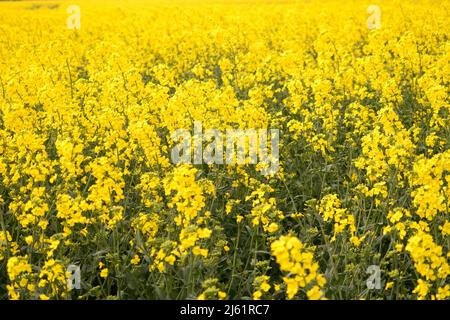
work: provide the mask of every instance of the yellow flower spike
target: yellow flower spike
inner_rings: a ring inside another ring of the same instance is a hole
[[[141,261],[139,256],[137,255],[136,255],[130,260],[132,261],[130,261],[132,265],[138,265],[140,262]]]
[[[262,295],[261,291],[255,291],[253,294],[253,300],[258,300],[260,299]]]
[[[107,278],[109,274],[108,268],[103,268],[102,270],[101,268],[100,277],[105,278]]]
[[[310,299],[316,299],[320,296],[322,296],[321,289],[325,283],[325,279],[322,274],[317,273],[318,267],[317,263],[314,262],[312,253],[308,252],[298,238],[290,235],[286,236],[282,236],[271,244],[271,251],[280,267],[280,270],[289,274],[282,279],[286,285],[286,292],[288,299],[292,299],[296,295],[300,288],[303,288],[311,284],[315,284],[314,288],[311,288],[307,297]]]

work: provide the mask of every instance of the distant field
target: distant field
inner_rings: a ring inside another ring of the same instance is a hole
[[[244,1],[114,1],[13,1],[0,3],[0,299],[450,299],[450,119],[450,3],[446,1],[376,1],[376,7],[365,1]]]

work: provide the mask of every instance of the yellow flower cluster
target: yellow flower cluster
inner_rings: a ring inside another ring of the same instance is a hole
[[[12,241],[12,237],[8,231],[0,233],[0,261],[4,260],[7,256],[8,251],[9,252],[13,255],[17,254],[19,250],[18,251],[18,246],[16,242]]]
[[[278,226],[277,221],[283,218],[282,212],[276,209],[276,199],[273,197],[267,198],[267,195],[274,191],[270,186],[265,184],[257,185],[257,189],[244,199],[247,201],[252,200],[252,207],[251,211],[252,223],[255,226],[262,225],[263,229],[267,232],[272,233],[277,231],[279,227]]]
[[[428,220],[433,220],[438,213],[448,213],[448,202],[450,198],[450,151],[436,154],[432,159],[421,158],[414,163],[413,171],[410,180],[414,190],[411,194],[414,204],[417,209],[417,213],[421,218],[425,218]]]
[[[264,295],[262,294],[267,294],[271,288],[270,281],[270,277],[265,275],[257,277],[256,277],[254,281],[254,287],[259,289],[253,293],[253,298],[254,300],[258,300]]]
[[[319,214],[323,216],[324,221],[326,222],[330,221],[334,223],[334,234],[331,240],[332,242],[336,240],[336,235],[346,231],[351,235],[350,240],[355,246],[359,246],[363,239],[355,236],[356,229],[354,216],[350,213],[348,213],[346,208],[341,208],[341,202],[336,194],[330,194],[323,197],[317,207]]]
[[[362,137],[362,156],[355,161],[355,167],[366,171],[366,175],[368,179],[373,185],[371,189],[367,189],[364,193],[368,196],[386,198],[388,194],[388,187],[383,178],[388,175],[395,179],[398,184],[403,184],[405,170],[410,161],[414,145],[411,140],[409,134],[405,129],[392,107],[386,107],[378,111],[378,118],[375,127],[369,133]]]
[[[445,256],[444,257],[442,247],[434,243],[432,236],[424,232],[419,231],[416,235],[412,236],[408,241],[408,243],[405,249],[411,254],[416,270],[425,280],[419,279],[415,291],[421,299],[426,298],[429,291],[427,281],[435,282],[444,285],[448,276],[450,275],[450,267]],[[440,299],[444,299],[450,295],[448,285],[445,287],[438,287],[439,290],[436,296]],[[445,294],[442,289],[446,289]]]
[[[286,294],[288,299],[292,299],[298,294],[299,290],[306,290],[306,296],[310,299],[316,300],[322,298],[322,288],[325,284],[326,281],[324,276],[319,273],[319,265],[314,260],[313,253],[308,250],[300,241],[298,238],[289,235],[287,236],[283,236],[272,243],[271,248],[272,253],[275,257],[277,262],[280,266],[281,271],[288,273],[289,274],[282,278],[286,286]]]
[[[40,290],[44,289],[47,294],[40,295],[41,300],[47,296],[52,297],[60,297],[65,298],[68,290],[67,285],[68,272],[67,272],[64,264],[53,259],[49,259],[49,260],[45,262],[43,267],[39,274],[39,279],[38,286]]]
[[[28,298],[33,297],[35,291],[34,276],[32,270],[32,266],[28,262],[28,257],[26,256],[22,257],[16,256],[9,259],[7,263],[7,272],[10,283],[7,287],[9,297],[14,300],[22,298]]]
[[[226,299],[227,295],[225,291],[219,290],[221,289],[217,287],[218,283],[218,279],[206,279],[202,284],[202,288],[205,290],[196,298],[199,300],[213,299],[216,300],[222,300]]]

